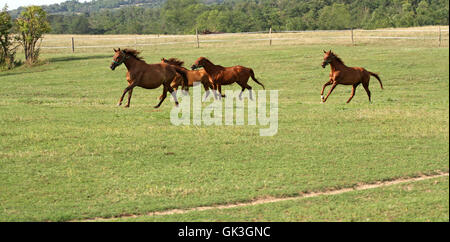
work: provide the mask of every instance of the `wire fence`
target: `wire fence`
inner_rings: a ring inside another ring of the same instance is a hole
[[[327,43],[348,44],[355,45],[365,43],[370,43],[374,40],[394,40],[427,41],[429,44],[437,47],[448,46],[449,34],[449,30],[448,26],[431,26],[429,27],[398,29],[387,29],[365,30],[358,29],[340,30],[322,30],[300,31],[271,31],[273,30],[253,32],[201,34],[191,35],[73,35],[49,35],[45,36],[41,44],[41,49],[58,49],[62,50],[66,49],[72,52],[80,51],[86,51],[86,49],[96,49],[122,47],[137,47],[164,45],[192,45],[192,47],[206,47],[208,43],[245,42],[267,42],[267,45],[282,45],[290,42],[301,43]]]

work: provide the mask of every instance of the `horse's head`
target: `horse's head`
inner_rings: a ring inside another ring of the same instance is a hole
[[[208,60],[204,57],[199,57],[191,67],[192,70],[199,69],[197,68],[204,67],[204,65]]]
[[[113,49],[115,53],[113,57],[113,58],[112,62],[110,66],[111,70],[115,70],[115,68],[123,63],[127,57],[125,50],[120,50],[120,47],[118,50],[114,49]]]
[[[332,61],[335,56],[331,50],[327,52],[328,51],[323,50],[324,54],[324,58],[322,63],[322,67],[324,68]]]

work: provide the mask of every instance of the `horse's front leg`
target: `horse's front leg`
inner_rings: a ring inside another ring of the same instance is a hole
[[[323,94],[325,89],[327,86],[332,84],[334,82],[330,79],[327,83],[324,84],[321,92],[321,101],[324,102],[324,98]]]
[[[325,98],[324,100],[323,98],[323,102],[327,102],[326,101],[336,86],[337,84],[338,83],[334,82],[326,97]]]
[[[204,103],[206,101],[208,96],[209,96],[210,92],[210,83],[208,82],[209,83],[202,82],[202,84],[204,88],[205,92],[205,96],[203,100]]]
[[[131,84],[129,84],[129,86],[125,88],[121,97],[119,100],[118,104],[117,105],[117,106],[121,106],[125,95],[126,95],[126,93],[134,88],[135,84],[133,83]],[[130,101],[130,99],[131,98],[129,94],[129,99]],[[128,107],[129,105],[129,101],[128,102]]]
[[[130,107],[130,101],[132,96],[133,90],[133,88],[131,88],[128,92],[128,99],[127,104],[123,107],[127,108]]]

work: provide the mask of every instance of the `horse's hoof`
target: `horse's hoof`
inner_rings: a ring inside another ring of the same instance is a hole
[[[227,95],[222,95],[222,98],[225,98],[226,96]]]
[[[160,107],[161,106],[157,105],[153,107],[156,109]]]
[[[129,105],[125,105],[124,108],[129,108],[131,106]]]
[[[175,102],[175,106],[178,107],[179,105],[179,103],[177,102]]]
[[[122,105],[123,104],[119,103],[117,105],[118,107]]]

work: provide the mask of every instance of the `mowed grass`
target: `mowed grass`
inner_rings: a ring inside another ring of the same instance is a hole
[[[161,57],[179,57],[189,65],[199,56],[205,56],[215,63],[227,66],[239,64],[253,68],[258,79],[270,90],[279,90],[279,131],[274,137],[259,137],[259,129],[266,126],[173,126],[169,116],[174,103],[168,98],[160,109],[152,109],[163,89],[149,90],[135,88],[130,109],[115,106],[126,85],[124,65],[111,72],[109,66],[113,52],[109,49],[87,50],[73,54],[54,51],[43,52],[42,57],[47,60],[46,64],[31,68],[21,67],[15,70],[0,73],[1,92],[0,111],[0,221],[62,221],[133,214],[143,214],[153,211],[249,201],[257,198],[292,196],[302,192],[319,191],[352,186],[356,184],[449,171],[449,49],[411,45],[391,45],[384,42],[368,45],[302,44],[277,41],[270,47],[262,43],[208,43],[197,49],[190,45],[164,45],[141,48],[147,63],[158,63]],[[320,89],[328,79],[329,67],[321,69],[323,50],[332,48],[350,66],[362,66],[380,75],[386,90],[381,90],[376,80],[371,80],[373,103],[369,103],[364,90],[359,86],[351,103],[345,104],[352,88],[338,85],[326,104],[320,104]],[[448,220],[448,209],[437,215],[430,208],[419,220]],[[365,214],[354,216],[337,202],[338,209],[348,214],[341,219],[363,220]],[[418,221],[413,212],[406,217],[398,217],[399,220]],[[336,217],[312,217],[308,220],[341,220]],[[437,201],[444,201],[441,193],[431,193]],[[414,206],[418,209],[429,204],[418,201]],[[236,215],[229,220],[253,220]],[[255,220],[285,219],[268,216]],[[249,81],[254,90],[261,89],[256,83]],[[210,220],[200,216],[186,220]],[[240,90],[237,84],[224,89]],[[382,193],[376,200],[388,199]],[[303,204],[298,204],[299,211],[303,211]]]
[[[332,222],[336,221],[343,222],[402,222],[407,221],[424,222],[435,221],[448,222],[449,206],[449,181],[448,176],[434,179],[419,181],[367,190],[349,192],[336,195],[325,195],[316,197],[236,208],[190,212],[183,214],[176,214],[160,216],[143,216],[135,218],[119,218],[111,221],[133,222],[146,221],[159,222],[178,221],[199,222],[197,221],[220,222],[240,221],[255,222],[295,222],[319,221]]]

